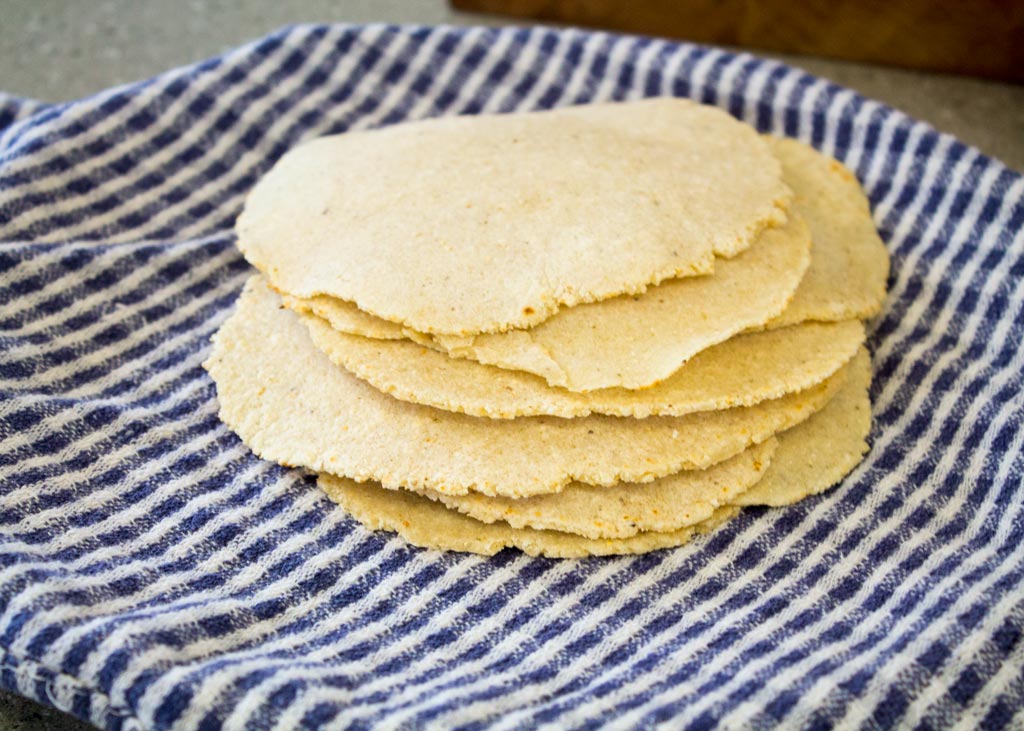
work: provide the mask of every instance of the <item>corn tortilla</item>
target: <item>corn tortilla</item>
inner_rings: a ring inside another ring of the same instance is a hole
[[[871,407],[869,397],[871,366],[867,353],[863,348],[850,365],[848,380],[826,407],[801,424],[779,435],[779,445],[773,458],[772,466],[765,474],[762,480],[733,500],[734,504],[780,506],[794,503],[806,497],[820,493],[839,482],[861,461],[869,448],[867,440],[871,424]]]
[[[762,231],[784,223],[792,193],[782,181],[780,165],[758,133],[720,110],[681,99],[662,98],[516,114],[448,117],[320,138],[291,149],[253,188],[236,223],[239,249],[276,289],[304,299],[324,295],[351,302],[370,314],[426,333],[463,335],[534,326],[563,308],[642,291],[664,280],[713,272],[716,255],[733,256],[749,247]]]
[[[537,374],[554,386],[577,392],[608,388],[642,389],[668,378],[694,355],[747,329],[763,327],[774,317],[782,313],[795,292],[811,259],[811,241],[808,227],[800,216],[792,216],[787,225],[764,232],[748,250],[731,259],[719,260],[712,275],[666,281],[638,296],[623,296],[566,309],[532,329],[463,337],[436,335],[433,339],[452,356],[472,359],[485,364]]]
[[[704,468],[724,460],[796,424],[824,406],[845,378],[845,369],[810,389],[748,407],[640,420],[603,416],[568,419],[537,417],[509,420],[481,419],[399,401],[366,384],[332,363],[311,341],[302,323],[257,276],[249,280],[234,312],[215,337],[213,351],[205,366],[217,385],[221,419],[258,455],[285,464],[383,483],[387,487],[427,488],[448,494],[472,492],[517,497],[556,492],[573,480],[598,485],[649,481],[685,469]]]
[[[794,207],[809,225],[813,242],[811,263],[792,300],[782,314],[771,321],[768,327],[781,327],[810,320],[832,321],[856,318],[865,319],[878,314],[885,299],[889,264],[888,252],[874,225],[867,197],[852,172],[837,161],[796,140],[769,137],[771,148],[783,165],[784,177],[797,195]]]
[[[558,494],[519,499],[491,497],[473,493],[461,496],[450,496],[426,490],[422,494],[474,519],[486,523],[503,522],[514,528],[529,528],[570,533],[593,539],[626,538],[645,532],[671,532],[709,520],[714,512],[754,485],[768,468],[777,445],[776,440],[772,438],[706,470],[687,470],[644,484],[625,483],[610,487],[571,484]]]
[[[541,378],[529,373],[502,369],[468,360],[450,358],[445,354],[407,340],[382,340],[344,334],[313,314],[300,315],[315,345],[337,364],[382,391],[398,399],[459,413],[500,419],[544,415],[574,418],[597,414],[643,418],[655,415],[676,415],[750,405],[810,387],[828,378],[853,357],[866,335],[858,319],[837,323],[808,323],[781,329],[738,336],[698,353],[662,383],[639,391],[616,388],[579,393],[547,386]]]
[[[505,548],[516,548],[529,555],[553,558],[570,558],[645,553],[655,550],[683,545],[696,536],[712,531],[739,512],[737,508],[719,508],[705,522],[667,533],[648,532],[622,539],[590,539],[571,534],[554,531],[514,528],[505,523],[486,524],[449,509],[420,495],[386,490],[372,483],[361,483],[327,474],[320,474],[318,484],[329,497],[366,528],[394,532],[410,543],[421,548],[448,550],[492,555]]]
[[[369,529],[394,531],[416,546],[490,555],[506,547],[518,548],[529,554],[562,557],[638,553],[680,545],[734,517],[741,505],[787,505],[828,488],[852,470],[867,451],[866,437],[870,426],[870,358],[862,348],[850,366],[850,377],[826,407],[801,424],[768,442],[704,472],[721,471],[742,459],[772,449],[771,462],[757,473],[760,478],[751,488],[740,485],[728,492],[726,499],[711,502],[712,487],[704,500],[676,502],[677,514],[671,514],[671,502],[648,496],[634,501],[634,508],[647,508],[647,516],[636,516],[644,526],[674,524],[649,514],[651,510],[666,510],[683,527],[668,531],[648,530],[612,538],[591,531],[585,522],[601,515],[611,524],[622,520],[611,514],[623,490],[657,491],[669,477],[650,484],[602,488],[571,486],[563,494],[516,500],[469,496],[455,499],[437,494],[430,496],[440,504],[400,490],[385,490],[371,483],[363,484],[321,473],[318,483],[330,497]],[[604,504],[605,512],[595,508],[594,501],[602,497],[615,497]],[[547,512],[557,515],[541,518],[534,514]],[[537,528],[556,525],[567,530]],[[572,517],[573,509],[587,517]]]

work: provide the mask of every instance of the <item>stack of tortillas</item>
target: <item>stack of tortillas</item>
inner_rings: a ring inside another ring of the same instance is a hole
[[[880,311],[889,262],[859,183],[842,165],[797,142],[761,136],[722,111],[682,100],[660,99],[524,114],[447,118],[318,139],[287,153],[253,190],[237,223],[238,246],[260,273],[247,283],[234,313],[217,335],[207,367],[217,385],[222,418],[260,457],[316,471],[324,491],[367,528],[397,532],[415,545],[489,554],[506,547],[556,557],[643,552],[678,545],[736,515],[743,505],[785,505],[833,486],[863,458],[870,425],[870,364],[862,321]]]

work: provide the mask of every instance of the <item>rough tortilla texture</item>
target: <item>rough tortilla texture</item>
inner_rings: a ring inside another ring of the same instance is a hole
[[[794,210],[804,217],[810,227],[814,247],[810,266],[792,300],[784,312],[770,323],[768,327],[779,327],[809,320],[834,321],[855,318],[864,319],[877,315],[884,301],[889,267],[888,253],[874,226],[868,201],[855,176],[839,162],[796,140],[768,137],[773,151],[783,165],[784,177],[796,194]]]
[[[366,312],[426,333],[471,334],[537,325],[561,308],[641,291],[666,279],[712,272],[716,255],[733,256],[746,249],[765,229],[785,223],[791,192],[781,179],[781,167],[760,135],[721,110],[680,99],[665,98],[517,114],[450,117],[320,138],[292,149],[253,187],[236,225],[239,248],[278,290],[303,298],[325,295],[352,302]]]
[[[375,480],[389,487],[428,488],[447,494],[463,494],[472,490],[487,494],[517,497],[556,492],[573,480],[598,485],[648,481],[686,469],[706,468],[797,424],[825,405],[845,378],[845,368],[813,388],[752,406],[673,417],[653,417],[641,420],[603,416],[568,419],[537,417],[509,420],[482,419],[398,401],[344,371],[313,345],[302,323],[257,276],[248,281],[234,313],[215,336],[213,351],[205,366],[217,384],[221,418],[260,456],[285,464],[348,476],[359,481]]]
[[[677,415],[749,405],[811,387],[832,375],[854,356],[866,336],[859,320],[837,323],[809,323],[771,331],[741,335],[698,353],[665,381],[644,390],[608,389],[579,393],[548,387],[542,379],[529,373],[496,368],[469,360],[457,359],[406,340],[382,340],[344,334],[314,315],[301,315],[315,345],[333,361],[376,388],[399,399],[459,413],[500,419],[544,415],[572,418],[598,414],[644,418],[654,415]]]
[[[562,558],[646,553],[655,550],[683,545],[696,536],[711,531],[739,512],[737,508],[719,508],[704,522],[668,533],[649,532],[618,539],[591,539],[576,535],[554,531],[512,527],[505,523],[486,524],[447,508],[425,497],[405,492],[386,490],[372,483],[361,483],[328,474],[320,474],[318,483],[328,496],[359,522],[369,529],[396,532],[411,544],[425,548],[458,551],[492,555],[505,548],[516,548],[529,555]]]
[[[869,449],[867,439],[871,424],[871,410],[869,396],[871,365],[867,351],[862,349],[849,367],[850,373],[846,382],[826,407],[806,421],[778,436],[779,445],[769,469],[760,482],[733,500],[734,504],[781,506],[794,503],[808,496],[820,493],[837,483],[859,464]]]
[[[671,532],[709,520],[717,508],[731,503],[736,496],[752,487],[767,470],[776,447],[774,437],[706,470],[686,470],[643,485],[626,483],[611,487],[570,484],[561,493],[521,499],[495,498],[472,493],[464,496],[449,496],[429,491],[422,494],[483,523],[505,522],[515,528],[530,528],[571,533],[593,539],[626,538],[644,532]]]

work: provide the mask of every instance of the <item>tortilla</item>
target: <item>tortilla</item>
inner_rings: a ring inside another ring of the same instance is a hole
[[[868,398],[871,371],[868,351],[861,349],[849,367],[850,377],[826,407],[806,421],[766,443],[703,472],[692,471],[647,484],[602,488],[572,485],[561,494],[517,500],[471,496],[456,498],[435,494],[429,497],[468,514],[447,510],[420,497],[321,473],[319,483],[330,497],[370,529],[394,531],[416,546],[489,554],[513,546],[533,555],[560,557],[637,553],[679,545],[735,516],[740,505],[787,505],[829,488],[852,470],[868,450],[866,439],[870,426],[870,404]],[[747,488],[744,481],[732,483],[724,474],[747,459],[763,459],[765,451],[775,451],[769,464],[762,464],[756,473],[761,479]],[[665,489],[669,482],[696,478],[701,483],[713,473],[717,475],[689,494],[684,489]],[[632,517],[643,527],[683,525],[675,530],[630,530]],[[632,509],[629,517],[619,516],[614,509],[621,499]],[[669,495],[682,497],[673,513]],[[713,498],[718,489],[710,484],[723,484],[721,500]],[[603,523],[597,530],[592,529],[595,517]],[[652,511],[668,511],[662,518]]]
[[[239,249],[276,289],[304,299],[324,295],[351,302],[368,313],[425,333],[465,335],[538,325],[561,308],[639,292],[664,280],[713,272],[716,255],[731,257],[747,248],[764,230],[784,223],[791,194],[765,141],[751,128],[720,110],[685,100],[664,98],[517,114],[449,117],[319,138],[290,150],[253,188],[236,223]]]
[[[377,340],[341,333],[314,315],[301,315],[314,344],[334,362],[380,390],[399,399],[459,413],[496,418],[547,415],[571,418],[599,414],[644,418],[654,415],[676,415],[750,405],[805,389],[827,379],[853,357],[865,337],[862,324],[857,319],[839,323],[811,323],[765,332],[738,336],[698,353],[665,381],[644,390],[608,389],[579,393],[548,387],[542,379],[529,373],[496,368],[468,360],[456,359],[406,340]]]
[[[871,407],[869,397],[871,366],[867,352],[863,348],[850,365],[848,380],[826,407],[801,424],[778,436],[779,445],[772,460],[772,465],[760,482],[733,500],[734,504],[780,506],[794,503],[806,497],[818,494],[836,484],[859,464],[869,449],[867,439],[871,425]]]
[[[518,548],[528,555],[555,558],[569,558],[643,553],[684,544],[696,536],[711,531],[738,513],[738,508],[719,508],[705,522],[667,533],[648,532],[622,539],[590,539],[571,534],[554,531],[514,528],[505,523],[486,524],[449,509],[425,497],[406,492],[386,490],[373,483],[361,483],[327,474],[320,474],[318,484],[330,498],[368,529],[396,532],[409,543],[424,548],[458,551],[492,555],[505,548]]]
[[[503,522],[514,528],[529,528],[570,533],[593,539],[626,538],[644,532],[671,532],[709,520],[714,512],[754,485],[767,470],[776,447],[774,437],[706,470],[687,470],[644,484],[624,483],[610,488],[570,483],[561,493],[520,499],[490,497],[472,493],[461,496],[450,496],[426,490],[422,494],[483,523]]]
[[[375,480],[389,487],[425,488],[448,494],[463,494],[471,490],[493,495],[519,497],[556,492],[573,480],[598,485],[648,481],[686,469],[706,468],[795,425],[823,406],[845,379],[845,369],[813,388],[748,407],[639,420],[602,416],[568,419],[537,417],[508,420],[482,419],[403,402],[380,392],[333,364],[311,341],[303,324],[257,276],[248,281],[235,311],[215,336],[213,351],[205,366],[217,385],[221,418],[257,455],[282,463],[347,476],[360,481]]]
[[[293,308],[311,310],[330,321],[335,330],[372,337],[409,338],[420,343],[450,351],[454,355],[539,375],[552,384],[575,386],[593,385],[595,377],[588,372],[623,372],[651,376],[678,362],[673,355],[683,355],[708,340],[707,325],[701,323],[691,336],[678,331],[692,327],[693,318],[669,316],[644,331],[645,320],[631,320],[654,296],[673,287],[684,292],[703,279],[705,289],[741,260],[756,252],[758,244],[732,262],[721,262],[714,276],[663,284],[649,291],[629,307],[630,297],[564,310],[534,330],[473,337],[430,336],[380,320],[343,301],[321,297],[313,308],[299,299],[289,303]],[[787,307],[780,314],[746,326],[750,330],[779,328],[807,321],[830,322],[871,317],[879,312],[885,297],[889,263],[887,251],[875,229],[867,199],[853,174],[838,162],[795,140],[766,137],[783,165],[783,176],[797,194],[792,211],[807,220],[813,242],[810,264]],[[718,308],[719,318],[731,318],[733,307]],[[613,303],[618,303],[618,312],[594,316]],[[689,346],[676,346],[673,337],[689,342]]]
[[[836,321],[856,318],[865,319],[878,314],[885,299],[889,265],[888,253],[874,226],[868,200],[853,173],[837,161],[795,140],[768,137],[773,152],[782,163],[784,178],[797,195],[794,207],[810,226],[813,248],[811,263],[792,300],[782,314],[770,322],[768,327],[782,327],[804,321]]]

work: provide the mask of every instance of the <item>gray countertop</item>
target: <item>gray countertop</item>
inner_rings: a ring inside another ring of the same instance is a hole
[[[0,90],[48,101],[70,100],[117,84],[147,77],[175,66],[201,59],[262,35],[282,25],[299,22],[359,22],[382,21],[415,23],[502,24],[499,19],[451,11],[443,0],[189,0],[175,3],[162,0],[99,0],[89,3],[54,0],[0,0]],[[1024,86],[892,69],[815,58],[765,54],[781,59],[898,108],[960,138],[1018,170],[1024,170]],[[82,731],[93,727],[9,694],[0,694],[0,731]]]

